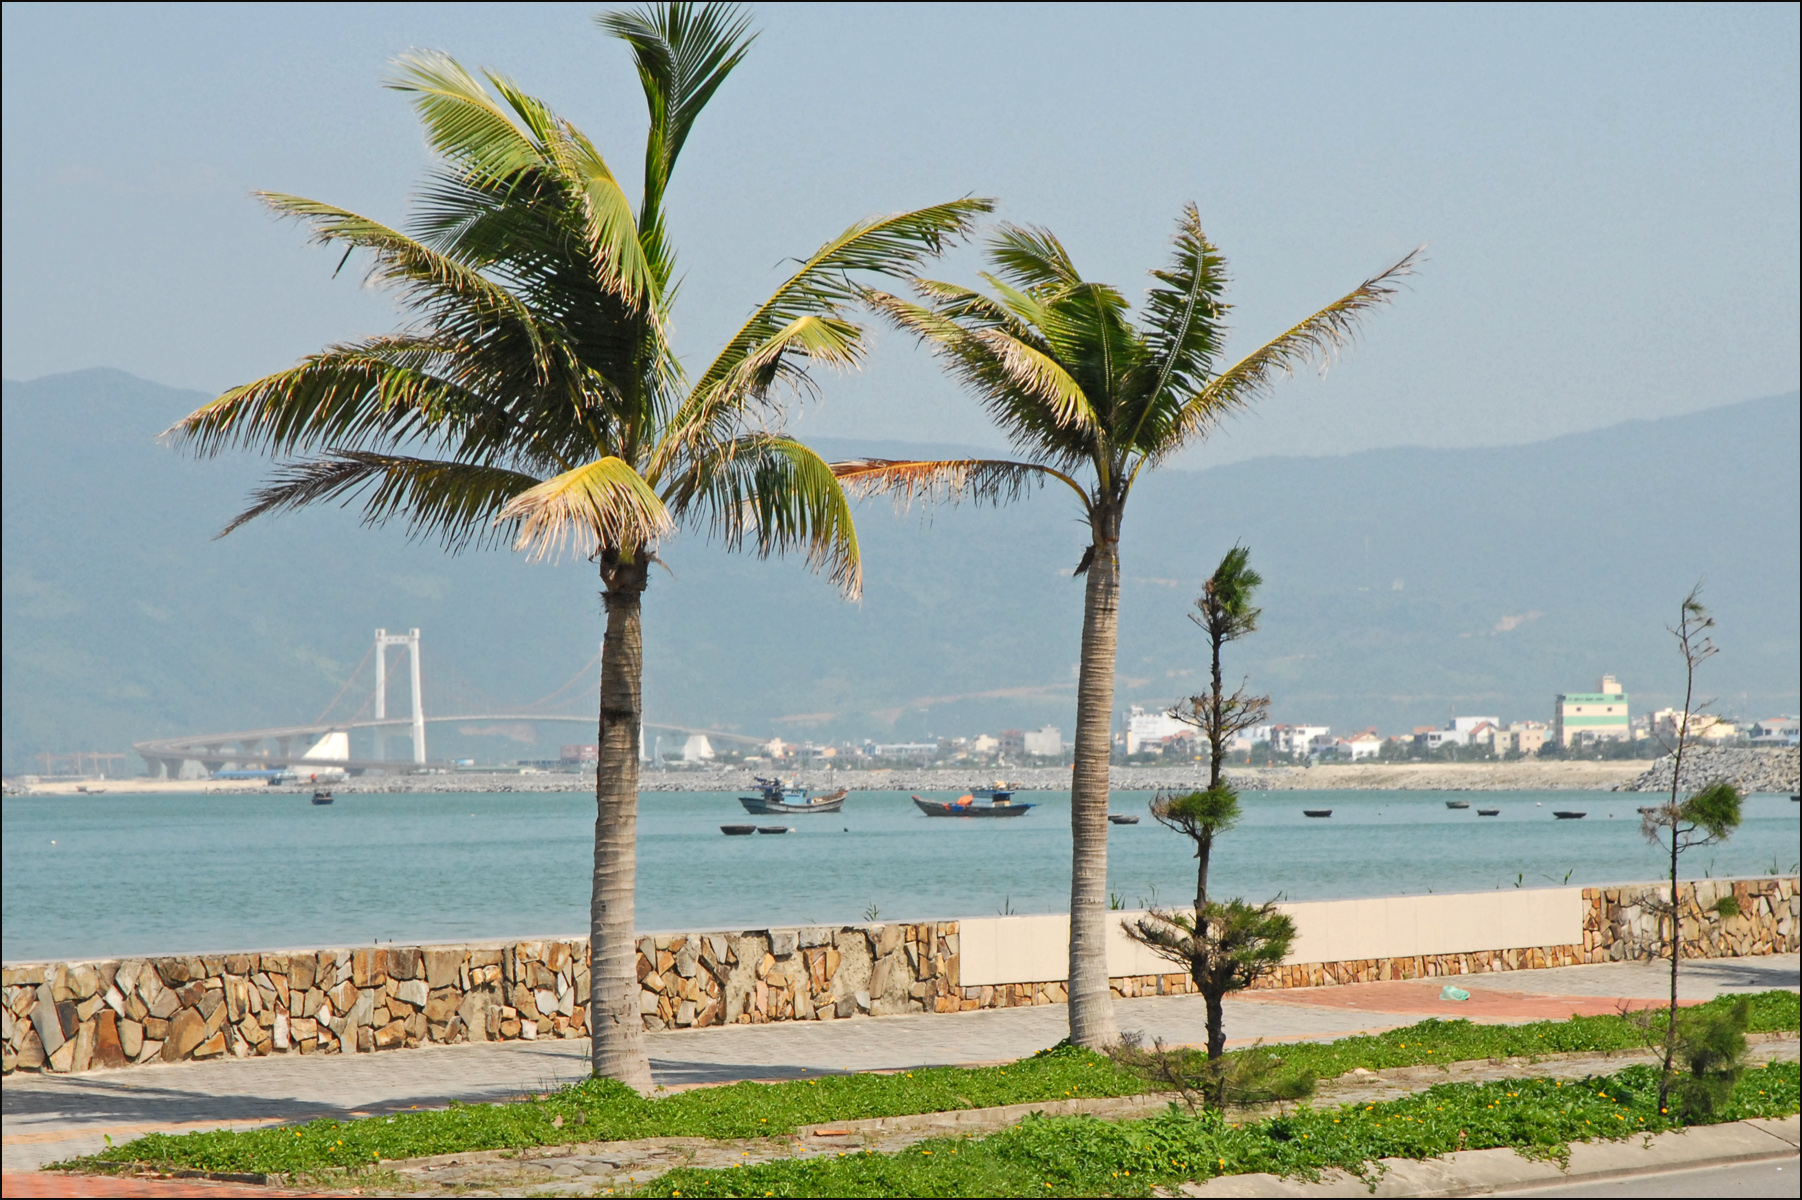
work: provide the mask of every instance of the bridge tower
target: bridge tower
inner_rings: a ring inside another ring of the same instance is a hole
[[[425,719],[423,714],[419,649],[420,630],[415,628],[404,634],[390,634],[384,629],[375,630],[376,671],[374,716],[377,721],[386,720],[386,648],[390,646],[406,646],[409,652],[411,699],[411,734],[414,764],[426,763],[425,734]],[[385,726],[377,724],[374,728],[375,759],[385,759]]]

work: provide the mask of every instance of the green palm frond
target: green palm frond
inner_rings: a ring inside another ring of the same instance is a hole
[[[791,438],[768,434],[750,434],[714,446],[712,454],[694,464],[679,488],[680,497],[672,506],[680,513],[701,523],[731,551],[753,544],[759,557],[804,550],[809,568],[824,572],[851,599],[861,594],[861,560],[850,502],[830,465],[814,451]]]
[[[696,118],[732,70],[740,63],[757,35],[750,31],[750,16],[736,4],[676,4],[596,15],[596,23],[606,32],[630,44],[650,115],[645,158],[645,189],[640,216],[641,228],[661,246],[663,199],[672,171]]]
[[[253,505],[233,519],[218,536],[222,537],[256,517],[336,500],[346,506],[361,499],[364,525],[381,525],[397,515],[405,515],[410,538],[436,537],[451,551],[503,540],[511,535],[511,521],[497,519],[511,499],[538,483],[534,477],[485,465],[357,451],[336,451],[316,459],[280,465],[269,482],[252,494]]]
[[[1050,231],[1042,228],[1003,223],[987,243],[987,255],[1000,278],[1021,289],[1030,292],[1058,291],[1082,285],[1083,281],[1064,246]]]
[[[479,406],[479,401],[457,386],[432,374],[426,367],[443,347],[430,340],[398,338],[335,346],[303,360],[298,366],[232,389],[163,432],[162,439],[206,457],[231,449],[253,449],[279,455],[328,446],[355,447],[406,442],[435,435],[442,425]]]
[[[1278,377],[1288,375],[1310,362],[1319,361],[1323,370],[1333,355],[1351,342],[1363,317],[1395,296],[1401,280],[1412,274],[1421,251],[1417,249],[1342,297],[1261,346],[1209,382],[1179,407],[1148,459],[1161,461],[1216,425],[1226,415],[1244,407],[1270,390]]]
[[[385,84],[389,89],[415,94],[414,106],[425,126],[431,148],[466,173],[486,183],[508,184],[525,172],[545,166],[544,147],[525,134],[494,100],[482,83],[450,56],[436,52],[411,52],[396,58],[396,71]]]

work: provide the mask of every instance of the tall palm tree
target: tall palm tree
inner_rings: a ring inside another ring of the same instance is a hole
[[[259,516],[327,501],[359,505],[368,525],[402,518],[413,536],[438,537],[449,550],[508,540],[543,557],[572,545],[599,566],[605,608],[590,944],[592,1070],[644,1090],[652,1085],[639,1008],[634,949],[635,832],[641,719],[641,601],[659,542],[683,524],[762,555],[795,551],[855,596],[861,568],[849,503],[824,459],[779,431],[784,391],[810,388],[809,366],[854,367],[864,349],[855,272],[908,273],[968,229],[989,202],[969,199],[856,223],[820,247],[761,305],[692,381],[668,341],[675,268],[663,210],[669,178],[695,118],[753,40],[744,14],[730,7],[672,4],[599,18],[603,28],[630,44],[650,111],[643,194],[636,212],[597,148],[574,126],[504,77],[487,73],[489,88],[447,56],[405,56],[390,86],[410,94],[440,162],[428,178],[408,234],[335,206],[281,194],[261,197],[278,213],[306,221],[316,242],[371,255],[370,280],[394,289],[415,321],[396,333],[331,346],[293,367],[231,390],[176,425],[170,434],[203,455],[243,446],[288,458],[228,530]]]
[[[988,246],[990,293],[923,279],[913,281],[923,304],[872,290],[868,301],[897,326],[918,336],[976,396],[1024,457],[1016,460],[852,461],[832,466],[851,495],[889,494],[904,502],[942,498],[1004,502],[1053,481],[1074,493],[1089,528],[1089,542],[1075,571],[1086,578],[1072,783],[1073,855],[1069,981],[1071,1040],[1097,1048],[1117,1040],[1106,963],[1108,775],[1120,574],[1118,543],[1129,496],[1140,475],[1211,432],[1221,419],[1269,390],[1278,376],[1343,347],[1366,312],[1389,299],[1416,259],[1414,253],[1223,370],[1215,369],[1226,336],[1225,264],[1191,204],[1179,220],[1173,259],[1159,271],[1135,325],[1117,289],[1082,278],[1062,244],[1045,229],[1003,225]]]

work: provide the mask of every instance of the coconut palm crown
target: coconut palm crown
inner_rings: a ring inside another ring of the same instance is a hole
[[[1179,219],[1172,258],[1158,271],[1136,322],[1118,290],[1083,278],[1060,241],[1045,229],[1003,224],[987,244],[989,292],[923,279],[913,280],[919,303],[872,289],[868,302],[899,328],[922,339],[989,412],[1022,457],[928,461],[856,460],[832,465],[849,494],[887,494],[902,502],[961,499],[1003,503],[1053,481],[1075,494],[1089,529],[1089,542],[1075,571],[1086,578],[1072,789],[1073,857],[1069,994],[1071,1039],[1098,1048],[1116,1040],[1106,965],[1108,771],[1120,569],[1118,542],[1129,496],[1142,473],[1209,435],[1223,419],[1269,391],[1279,377],[1311,361],[1324,362],[1351,339],[1361,318],[1390,298],[1417,258],[1413,253],[1229,366],[1219,365],[1227,332],[1226,265],[1191,204]]]
[[[731,5],[666,4],[596,19],[630,46],[649,110],[644,186],[636,210],[600,151],[578,128],[498,73],[479,78],[445,55],[403,56],[389,86],[410,95],[436,158],[406,233],[345,209],[291,195],[260,194],[276,213],[304,221],[316,243],[369,255],[369,282],[392,289],[413,320],[399,332],[332,345],[291,368],[232,389],[174,426],[169,438],[205,456],[244,447],[286,458],[229,530],[262,515],[323,502],[360,505],[365,524],[401,520],[414,536],[440,539],[448,549],[507,542],[541,556],[573,549],[598,563],[608,618],[603,643],[595,865],[591,917],[593,1070],[643,1089],[651,1085],[634,973],[634,854],[642,662],[640,602],[659,543],[684,525],[762,555],[796,552],[855,596],[861,564],[848,500],[824,459],[780,431],[784,397],[811,389],[810,367],[854,368],[864,351],[864,331],[856,320],[860,272],[907,274],[968,230],[990,202],[969,198],[854,224],[810,254],[692,378],[669,341],[676,268],[664,211],[670,176],[699,113],[754,40],[745,14]]]

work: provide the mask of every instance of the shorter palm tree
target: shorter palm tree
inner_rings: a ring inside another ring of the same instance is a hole
[[[662,205],[670,174],[695,117],[749,46],[748,21],[731,6],[671,5],[602,17],[603,26],[632,46],[650,113],[645,188],[636,214],[600,151],[573,125],[499,75],[484,83],[447,56],[406,56],[393,86],[411,94],[441,165],[432,175],[410,234],[338,207],[284,194],[262,196],[276,212],[307,222],[316,242],[372,256],[371,281],[394,288],[417,321],[405,331],[329,347],[290,368],[233,389],[180,422],[170,433],[203,455],[239,447],[292,456],[229,529],[262,515],[325,502],[360,503],[366,524],[403,519],[413,534],[440,537],[450,550],[507,539],[542,555],[572,544],[598,566],[606,613],[602,656],[591,920],[593,1073],[651,1087],[635,969],[635,845],[642,693],[642,599],[659,542],[684,524],[761,555],[799,552],[854,597],[860,588],[860,559],[849,503],[824,459],[780,430],[783,390],[810,387],[809,367],[854,368],[863,354],[857,273],[906,273],[968,231],[991,202],[972,198],[855,223],[807,257],[691,381],[668,342],[675,273]]]
[[[993,294],[926,279],[913,281],[922,304],[871,291],[868,301],[897,326],[920,337],[976,396],[1024,457],[1011,460],[851,461],[832,467],[851,494],[889,494],[903,501],[968,498],[1002,503],[1054,481],[1075,495],[1090,535],[1075,574],[1086,576],[1072,784],[1073,853],[1069,983],[1071,1041],[1099,1048],[1117,1040],[1106,963],[1108,790],[1120,568],[1118,545],[1128,500],[1139,477],[1210,434],[1224,418],[1269,391],[1279,377],[1344,347],[1369,311],[1389,300],[1416,260],[1413,253],[1223,370],[1216,367],[1226,338],[1225,264],[1191,204],[1179,220],[1172,259],[1155,277],[1137,325],[1116,288],[1082,278],[1062,243],[1044,229],[1003,225],[988,246]]]

